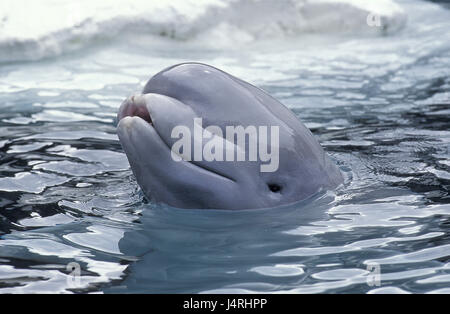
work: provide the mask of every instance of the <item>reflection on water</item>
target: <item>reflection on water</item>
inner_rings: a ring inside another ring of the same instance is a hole
[[[35,63],[3,65],[0,69],[0,248],[0,292],[309,292],[367,292],[371,293],[450,292],[450,243],[449,239],[450,139],[450,55],[449,42],[450,12],[423,5],[421,10],[410,9],[408,28],[392,37],[352,38],[317,40],[306,46],[302,40],[266,45],[256,45],[247,51],[222,53],[191,47],[188,51],[178,42],[150,53],[144,45],[113,45]],[[135,182],[115,133],[115,113],[124,97],[142,88],[148,77],[166,66],[188,60],[207,62],[264,88],[293,110],[318,137],[324,147],[341,168],[346,178],[345,185],[334,192],[324,192],[307,201],[280,208],[246,211],[181,210],[147,203]],[[379,267],[381,286],[369,284],[374,267]],[[67,264],[79,265],[80,277]]]

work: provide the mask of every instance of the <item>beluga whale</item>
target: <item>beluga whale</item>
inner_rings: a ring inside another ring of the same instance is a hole
[[[326,153],[310,130],[286,107],[261,89],[212,66],[199,63],[182,63],[166,68],[149,79],[141,94],[130,95],[119,107],[117,133],[137,182],[148,199],[153,202],[166,204],[172,207],[198,209],[249,209],[277,207],[307,199],[322,190],[334,189],[344,181],[339,169]]]

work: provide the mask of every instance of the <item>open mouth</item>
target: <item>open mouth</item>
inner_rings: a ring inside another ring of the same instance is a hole
[[[148,123],[153,126],[153,122],[150,115],[149,111],[146,105],[145,99],[141,96],[136,96],[136,95],[128,98],[121,104],[118,115],[118,121],[126,117],[139,117]]]

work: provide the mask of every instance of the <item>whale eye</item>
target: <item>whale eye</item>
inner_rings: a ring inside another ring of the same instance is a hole
[[[277,184],[273,183],[269,183],[268,186],[268,187],[270,190],[271,191],[275,193],[279,193],[281,190],[281,186]]]

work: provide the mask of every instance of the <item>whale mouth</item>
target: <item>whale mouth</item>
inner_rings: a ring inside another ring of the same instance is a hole
[[[140,96],[131,96],[124,101],[120,107],[117,119],[118,123],[119,121],[126,117],[138,117],[142,119],[152,126],[154,126],[151,116],[144,99]]]
[[[171,153],[172,151],[172,146],[165,136],[162,135],[155,124],[149,112],[153,111],[155,120],[157,120],[157,114],[155,111],[155,106],[151,107],[148,97],[149,94],[139,94],[127,98],[120,106],[117,116],[119,139],[122,133],[123,139],[127,138],[129,140],[120,140],[125,150],[128,146],[128,150],[137,150],[137,147],[145,146],[141,140],[134,141],[130,140],[133,136],[135,140],[140,134],[148,133],[153,138],[159,137],[158,141],[164,144]],[[231,181],[236,183],[236,179],[220,171],[199,162],[192,160],[188,160],[184,159],[184,161],[195,167],[201,168],[201,170]],[[164,98],[165,96],[158,96]]]

